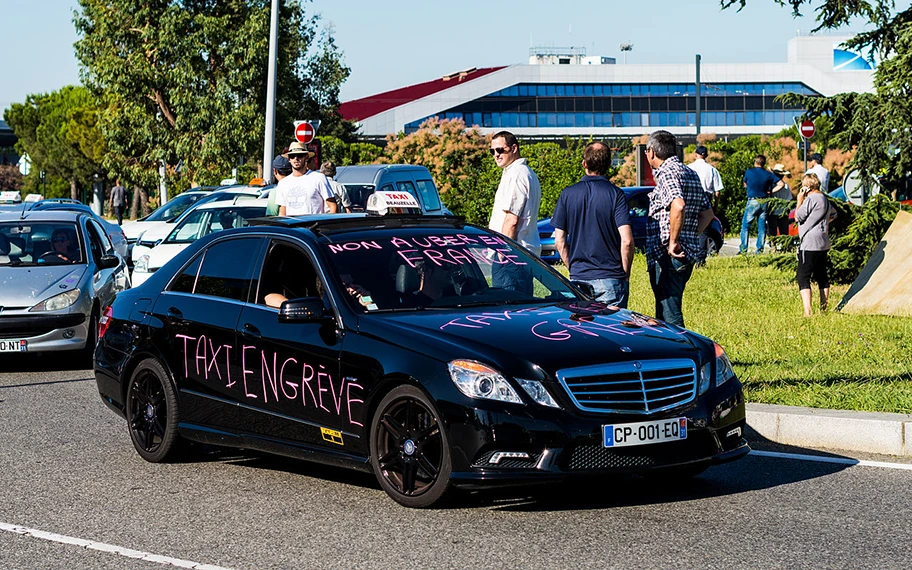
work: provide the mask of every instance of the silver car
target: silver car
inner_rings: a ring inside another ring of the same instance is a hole
[[[33,353],[81,349],[90,358],[96,342],[101,310],[111,302],[116,293],[130,286],[124,259],[116,253],[104,229],[91,215],[79,212],[65,211],[27,212],[21,213],[0,213],[0,355],[7,353]]]

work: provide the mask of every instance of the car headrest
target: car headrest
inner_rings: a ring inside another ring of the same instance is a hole
[[[401,294],[411,294],[418,290],[420,283],[419,277],[416,269],[406,264],[403,264],[397,269],[396,280],[396,290]]]
[[[4,235],[0,233],[0,255],[8,255],[11,249],[11,245],[9,239]]]

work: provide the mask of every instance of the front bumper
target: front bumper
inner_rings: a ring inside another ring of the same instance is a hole
[[[738,459],[751,451],[743,437],[745,423],[745,405],[740,383],[731,380],[727,385],[710,392],[686,407],[653,416],[584,415],[577,411],[536,411],[536,418],[478,410],[470,421],[460,421],[447,412],[453,460],[452,483],[457,487],[472,489],[556,482],[570,478],[617,474],[645,473],[684,467],[718,464]],[[688,436],[685,440],[627,447],[609,448],[603,446],[602,426],[684,416],[687,420]],[[498,452],[527,454],[529,458],[514,458],[494,460]]]
[[[24,341],[24,349],[16,351],[20,354],[27,353],[79,350],[85,348],[89,331],[89,318],[86,314],[40,315],[32,314],[26,315],[13,315],[0,318],[0,339],[7,341]]]

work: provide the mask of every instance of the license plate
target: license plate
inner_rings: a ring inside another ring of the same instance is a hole
[[[0,353],[17,352],[27,352],[27,340],[5,339],[7,340],[0,340]]]
[[[671,418],[660,420],[612,425],[603,425],[603,441],[604,447],[617,447],[641,445],[683,440],[687,438],[687,418]]]

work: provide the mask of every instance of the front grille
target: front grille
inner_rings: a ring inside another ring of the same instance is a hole
[[[562,460],[563,468],[573,471],[588,470],[657,467],[711,458],[719,452],[710,434],[693,432],[694,436],[679,442],[673,442],[626,448],[610,449],[598,444],[580,445],[570,450],[569,459]]]
[[[0,338],[5,339],[40,336],[61,328],[75,327],[85,322],[87,316],[79,314],[71,314],[69,315],[29,315],[0,317]]]
[[[598,365],[558,370],[557,377],[576,406],[581,410],[589,412],[647,414],[675,408],[692,401],[696,397],[697,369],[693,361],[686,359],[667,359],[665,360],[635,361]]]

